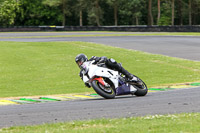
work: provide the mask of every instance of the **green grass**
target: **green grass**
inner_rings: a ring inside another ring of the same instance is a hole
[[[62,37],[93,37],[110,36],[200,36],[200,33],[198,32],[143,32],[145,33],[139,32],[131,32],[133,33],[127,32],[129,33],[123,32],[124,33],[116,32],[108,32],[104,31],[106,32],[88,32],[86,33],[90,33],[92,34],[72,35],[55,35],[41,36],[37,35],[39,36],[22,36],[0,37],[0,39],[13,38],[44,38],[59,37],[57,38]],[[72,33],[80,33],[78,32],[69,32]],[[96,33],[103,33],[101,34],[94,34]],[[40,33],[45,33],[43,32],[37,32]],[[54,32],[49,32],[52,33],[56,33]],[[113,33],[114,34],[109,34],[109,33]],[[28,31],[27,34],[29,33]],[[87,32],[82,32],[85,33]],[[103,34],[104,33],[106,34]]]
[[[5,133],[37,133],[81,133],[134,133],[166,133],[170,133],[168,132],[175,133],[195,133],[200,132],[200,125],[199,127],[200,119],[200,113],[183,113],[185,114],[163,115],[156,115],[152,116],[136,117],[127,118],[115,119],[102,119],[98,120],[82,121],[69,122],[52,124],[46,124],[34,126],[28,126],[12,127],[8,128],[0,129],[0,132]]]
[[[145,81],[149,87],[168,84],[188,82],[198,81],[200,78],[200,62],[198,62],[163,56],[150,54],[138,51],[129,50],[102,45],[92,43],[80,42],[0,42],[0,97],[10,97],[23,96],[44,95],[59,94],[74,93],[78,93],[93,92],[93,90],[85,87],[78,75],[79,73],[79,69],[74,60],[76,55],[80,53],[85,53],[90,57],[94,55],[97,56],[106,56],[109,58],[113,58],[122,63],[125,68]]]

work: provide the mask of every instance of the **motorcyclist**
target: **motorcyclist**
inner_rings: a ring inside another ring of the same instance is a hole
[[[93,56],[88,60],[87,56],[84,54],[78,54],[75,59],[76,62],[80,69],[81,69],[81,66],[84,62],[89,61],[93,61],[94,59],[94,63],[93,64],[101,63],[105,63],[105,65],[109,68],[113,70],[116,70],[124,75],[125,75],[126,78],[130,81],[136,81],[138,80],[137,77],[136,77],[132,74],[128,72],[128,71],[124,69],[120,63],[118,63],[113,59],[112,58],[108,59],[108,58],[104,56],[100,57]],[[80,71],[80,76],[82,79],[82,74]]]

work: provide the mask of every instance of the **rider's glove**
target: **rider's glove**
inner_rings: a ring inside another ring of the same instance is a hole
[[[93,56],[92,59],[93,60],[95,61],[91,64],[97,64],[101,58],[99,57]]]
[[[96,64],[98,64],[105,63],[107,59],[107,57],[103,56],[101,57],[99,57],[99,58],[95,60]]]
[[[79,74],[79,75],[83,81],[83,75],[82,71],[84,70],[81,70]]]
[[[97,63],[98,64],[106,62],[105,61],[105,59],[100,59]]]

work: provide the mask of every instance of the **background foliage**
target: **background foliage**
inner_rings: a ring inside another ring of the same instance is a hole
[[[50,25],[78,26],[90,25],[94,26],[125,25],[183,25],[200,25],[200,0],[0,0],[0,26],[27,26]],[[157,6],[160,2],[160,7]],[[175,12],[173,17],[172,12]],[[150,6],[152,9],[148,10]],[[160,13],[160,17],[158,19],[159,13]],[[151,17],[148,16],[152,13]],[[150,18],[153,21],[149,21]],[[174,4],[174,9],[173,6],[173,2]],[[160,11],[158,9],[160,8]]]

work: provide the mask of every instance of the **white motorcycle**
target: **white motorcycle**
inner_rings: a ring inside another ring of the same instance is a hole
[[[137,77],[137,81],[133,81],[131,82],[129,81],[117,71],[112,70],[107,68],[106,67],[104,63],[93,65],[94,61],[87,61],[82,64],[82,69],[81,74],[82,72],[82,78],[84,82],[94,89],[96,93],[103,97],[107,99],[111,99],[116,97],[115,96],[132,94],[133,95],[140,96],[144,96],[147,94],[148,90],[147,86],[146,85],[142,80]]]

